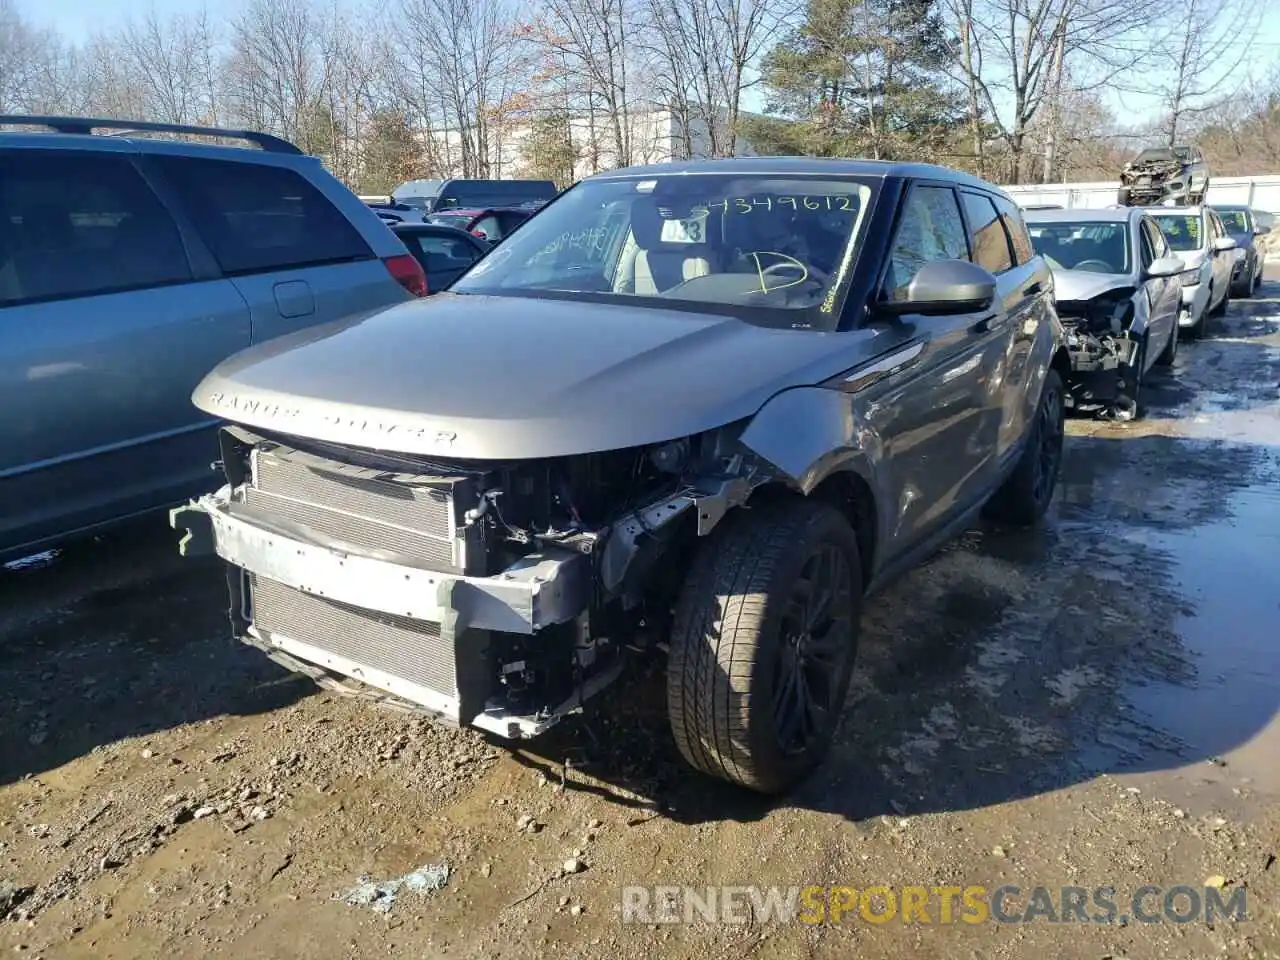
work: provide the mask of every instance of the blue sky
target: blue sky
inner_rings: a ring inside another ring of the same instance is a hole
[[[196,11],[207,5],[210,10],[217,10],[219,4],[204,0],[87,0],[18,0],[18,6],[32,21],[53,26],[70,39],[81,40],[97,29],[108,28],[128,17],[142,17],[154,8],[163,15]],[[1261,75],[1270,66],[1280,61],[1280,17],[1265,18],[1248,65]],[[1158,109],[1153,97],[1132,93],[1113,93],[1108,96],[1108,104],[1118,119],[1131,124],[1151,116]],[[755,97],[749,97],[749,108],[757,106]]]

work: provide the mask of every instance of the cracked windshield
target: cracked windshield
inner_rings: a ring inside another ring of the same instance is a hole
[[[835,326],[838,293],[848,277],[860,242],[872,187],[859,181],[708,176],[659,177],[644,179],[608,179],[579,185],[532,221],[451,288],[456,293],[521,294],[548,292],[673,300],[720,308],[751,318],[751,307],[775,311],[759,322],[786,327]]]

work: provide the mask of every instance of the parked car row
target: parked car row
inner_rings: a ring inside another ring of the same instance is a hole
[[[1058,313],[1065,327],[1073,369],[1067,385],[1071,406],[1129,420],[1142,414],[1142,385],[1152,366],[1173,364],[1181,337],[1199,337],[1209,317],[1224,314],[1231,296],[1251,296],[1261,281],[1262,259],[1253,240],[1270,229],[1259,225],[1248,206],[1138,207],[1119,205],[1101,210],[1068,210],[1045,205],[1024,208],[1034,247],[1053,269]]]
[[[1146,371],[1173,358],[1193,268],[1175,252],[1150,210],[1022,212],[998,186],[936,165],[798,158],[725,159],[634,168],[587,178],[506,231],[499,215],[517,201],[461,201],[462,187],[420,188],[422,220],[391,222],[285,141],[249,132],[61,118],[0,118],[55,131],[0,134],[0,401],[19,414],[0,421],[0,555],[12,557],[168,504],[185,554],[214,551],[228,563],[232,632],[291,669],[333,686],[365,683],[403,706],[512,739],[539,735],[611,684],[640,656],[664,656],[673,740],[694,769],[764,793],[786,791],[827,754],[851,678],[864,599],[981,516],[1026,527],[1043,517],[1058,481],[1067,407],[1097,405],[1136,416]],[[260,150],[92,133],[119,129],[246,139]],[[481,240],[474,216],[492,216],[501,233]],[[1202,213],[1197,236],[1212,238],[1220,222]],[[1236,248],[1223,236],[1208,242],[1206,257]],[[454,209],[462,226],[429,221]]]
[[[494,207],[511,207],[530,202],[547,203],[560,193],[553,182],[548,180],[502,179],[460,179],[414,180],[401,184],[391,192],[394,202],[412,207],[425,215],[460,208],[483,209]]]
[[[504,239],[549,202],[548,192],[555,193],[548,181],[524,180],[452,180],[448,181],[414,181],[441,185],[429,199],[410,194],[413,204],[392,195],[360,197],[403,241],[425,271],[430,293],[443,291],[481,256]],[[509,205],[484,207],[459,206],[460,199],[498,197],[504,197]],[[411,184],[397,188],[402,194]]]

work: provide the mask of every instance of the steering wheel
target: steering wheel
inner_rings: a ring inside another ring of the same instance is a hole
[[[1111,264],[1099,259],[1089,259],[1078,263],[1071,269],[1089,271],[1110,273],[1115,272]]]

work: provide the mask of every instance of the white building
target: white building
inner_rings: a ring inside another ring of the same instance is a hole
[[[706,122],[695,122],[685,137],[679,117],[669,109],[641,110],[628,116],[631,165],[668,162],[674,159],[708,158],[713,153],[711,137]],[[574,171],[575,179],[628,164],[616,148],[617,137],[609,117],[602,115],[594,118],[581,116],[571,118],[569,124],[570,137],[575,153]],[[528,142],[534,125],[530,122],[488,131],[490,176],[501,179],[518,177],[526,173],[534,158],[529,155]],[[435,136],[434,150],[427,151],[443,162],[445,175],[462,176],[463,135],[458,130],[451,130]],[[757,155],[745,138],[738,135],[735,156]],[[742,113],[743,119],[753,115]]]

